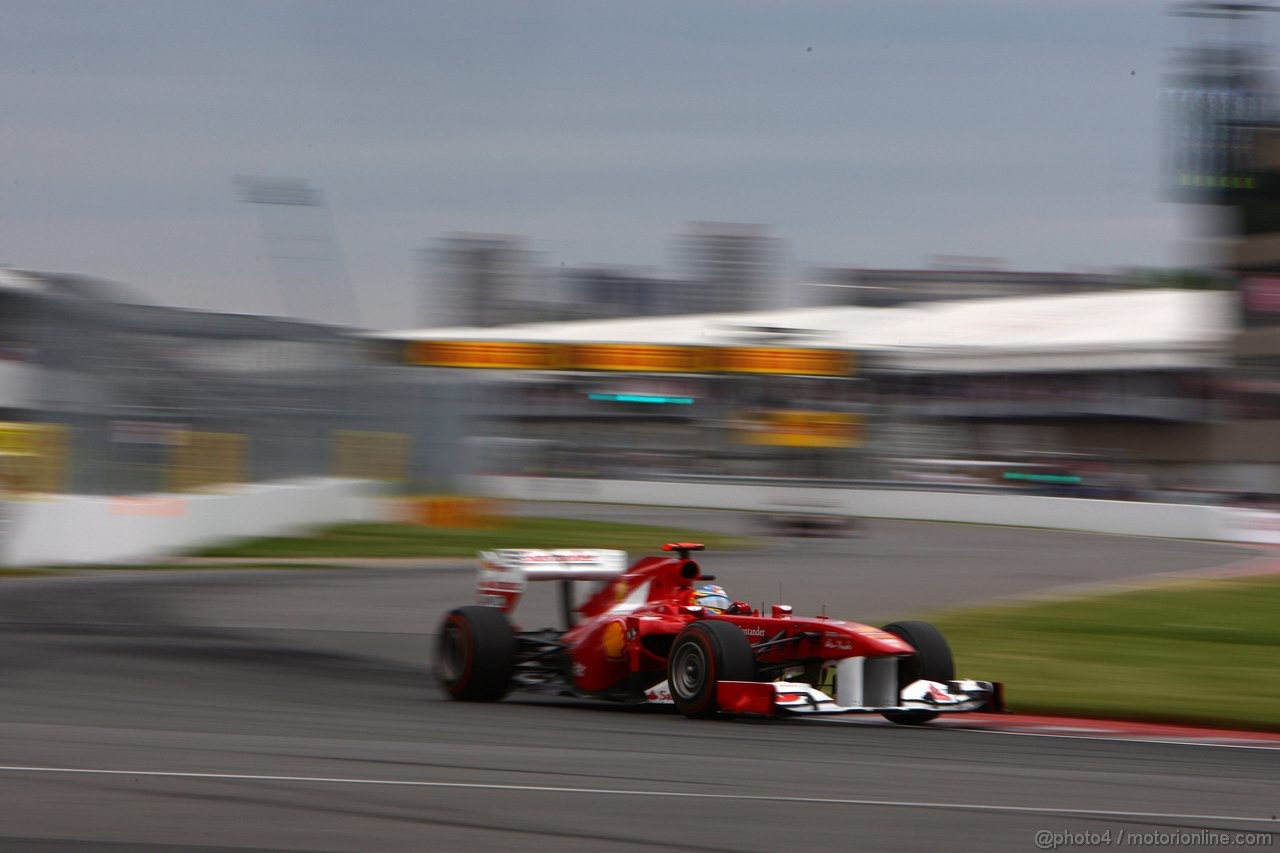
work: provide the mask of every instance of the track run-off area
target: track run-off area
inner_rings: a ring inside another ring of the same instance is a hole
[[[0,850],[794,850],[1035,850],[1039,833],[1070,834],[1224,833],[1245,842],[1280,829],[1280,738],[1227,732],[1014,716],[957,718],[915,729],[871,719],[690,721],[667,709],[518,696],[491,706],[445,701],[429,673],[431,637],[440,614],[473,596],[472,563],[434,561],[422,566],[354,562],[344,570],[107,572],[0,582]],[[734,597],[875,623],[1059,587],[1114,583],[1166,573],[1217,571],[1258,559],[1257,551],[1220,545],[976,526],[877,521],[847,539],[769,539],[760,550],[701,554],[701,562]],[[752,535],[755,518],[747,514],[557,505],[523,510],[558,517],[604,518]],[[517,618],[527,628],[551,622],[549,590],[522,603]]]

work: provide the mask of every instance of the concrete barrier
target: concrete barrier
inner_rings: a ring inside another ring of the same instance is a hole
[[[1221,510],[1223,525],[1223,537],[1229,541],[1235,541],[1275,545],[1280,544],[1280,513],[1269,511],[1240,508],[1225,508]]]
[[[862,517],[1007,525],[1115,534],[1226,541],[1280,542],[1280,514],[1217,507],[998,494],[699,483],[569,479],[486,476],[472,478],[467,485],[474,495],[517,500],[581,501],[757,511],[810,511]],[[0,566],[27,566],[145,562],[234,539],[290,534],[328,523],[385,519],[388,510],[377,483],[359,480],[309,479],[275,483],[242,485],[214,494],[173,494],[132,497],[64,496],[0,503]]]
[[[234,539],[292,534],[312,527],[340,522],[370,520],[380,517],[379,497],[380,485],[369,481],[316,478],[229,487],[216,493],[164,494],[130,497],[64,495],[6,502],[0,532],[0,566],[16,566],[99,564],[144,562]]]
[[[486,476],[472,478],[467,485],[474,494],[499,498],[529,500],[581,501],[757,511],[784,511],[805,508],[809,511],[863,517],[1005,525],[1131,535],[1231,541],[1225,509],[1219,507],[1002,494],[703,483],[602,480]]]

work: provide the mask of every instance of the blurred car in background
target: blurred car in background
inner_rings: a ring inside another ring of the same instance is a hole
[[[792,499],[775,501],[771,508],[762,513],[765,531],[772,536],[791,537],[855,536],[863,534],[864,526],[858,518],[845,514],[837,504],[825,501]]]

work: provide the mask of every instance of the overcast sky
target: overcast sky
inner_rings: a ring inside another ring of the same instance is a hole
[[[1147,0],[694,0],[623,2],[389,0],[385,2],[81,2],[6,0],[0,33],[0,259],[13,266],[78,272],[122,281],[157,302],[257,313],[282,312],[253,208],[237,200],[231,178],[245,174],[303,177],[323,193],[367,324],[387,328],[416,324],[419,249],[450,231],[522,233],[550,265],[635,264],[672,268],[672,235],[691,219],[762,223],[786,241],[789,270],[815,265],[920,266],[937,254],[997,257],[1014,267],[1052,270],[1184,263],[1187,213],[1160,198],[1160,85],[1180,29],[1161,3]]]

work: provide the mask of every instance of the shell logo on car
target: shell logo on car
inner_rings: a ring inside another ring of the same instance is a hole
[[[605,628],[602,639],[603,648],[607,658],[611,660],[619,660],[624,657],[625,643],[625,633],[622,623],[614,621]]]

